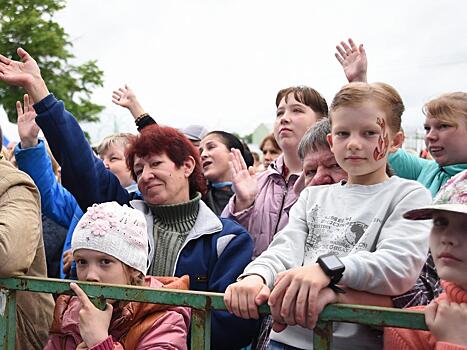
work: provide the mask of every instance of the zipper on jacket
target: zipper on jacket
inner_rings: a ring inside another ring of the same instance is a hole
[[[278,227],[280,222],[280,220],[282,217],[282,211],[285,203],[285,199],[288,193],[288,182],[287,180],[283,180],[285,181],[285,188],[283,194],[282,201],[279,212],[279,216],[276,224],[274,232],[274,237],[277,232]]]

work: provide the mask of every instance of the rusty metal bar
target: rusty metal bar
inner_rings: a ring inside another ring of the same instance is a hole
[[[155,303],[192,307],[192,330],[191,339],[192,349],[210,349],[211,315],[211,310],[226,310],[223,300],[223,294],[219,293],[162,289],[122,285],[100,284],[78,281],[72,281],[78,284],[91,299],[100,301],[105,307],[105,300],[109,299]],[[330,349],[332,338],[332,322],[348,322],[376,326],[386,326],[427,330],[423,312],[368,306],[335,304],[328,305],[320,315],[314,338],[315,349]],[[14,290],[24,291],[67,294],[74,295],[69,286],[70,281],[29,277],[19,277],[15,278],[0,279],[0,288],[7,289],[8,298],[4,297],[4,303],[3,312],[0,316],[0,349],[14,349],[16,305]],[[260,314],[269,314],[270,310],[267,305],[261,305]]]
[[[332,341],[333,325],[332,321],[318,321],[316,326],[313,331],[313,350],[331,350],[332,346]]]
[[[204,310],[192,309],[191,328],[191,349],[201,349],[210,350],[211,328],[211,312]]]

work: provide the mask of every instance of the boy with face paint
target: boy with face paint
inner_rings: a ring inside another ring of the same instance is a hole
[[[267,250],[246,267],[238,282],[233,284],[226,290],[225,301],[228,309],[236,315],[245,318],[258,318],[257,306],[268,300],[274,322],[269,349],[311,349],[313,342],[313,330],[319,314],[326,304],[335,301],[337,291],[336,284],[352,289],[390,296],[402,294],[413,285],[425,260],[428,247],[428,226],[422,222],[413,223],[401,217],[404,212],[420,205],[425,205],[431,202],[430,192],[417,182],[389,176],[386,171],[387,155],[390,149],[399,146],[402,141],[400,129],[401,117],[404,107],[399,94],[389,85],[381,84],[352,83],[342,88],[335,97],[330,110],[331,132],[328,136],[328,141],[340,167],[348,173],[348,179],[332,185],[314,186],[304,189],[290,213],[289,223],[275,238]],[[340,323],[336,325],[334,331],[334,349],[363,348],[381,348],[382,340],[380,331],[364,326]],[[335,270],[324,261],[330,257],[341,266]]]

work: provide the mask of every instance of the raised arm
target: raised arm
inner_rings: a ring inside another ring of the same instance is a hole
[[[120,106],[128,109],[134,118],[135,120],[145,113],[144,109],[140,104],[135,94],[132,89],[131,89],[126,85],[112,92],[112,102]]]
[[[113,91],[112,98],[112,102],[129,110],[133,117],[137,126],[138,131],[140,131],[148,125],[157,124],[156,122],[149,114],[144,112],[144,110],[137,99],[135,94],[126,84],[124,87],[117,90]]]
[[[63,184],[74,196],[83,210],[95,203],[100,203],[114,200],[122,204],[129,203],[129,195],[121,185],[116,177],[106,169],[101,160],[95,157],[77,121],[69,112],[65,110],[63,102],[57,101],[53,95],[49,93],[47,87],[40,74],[40,70],[35,60],[24,50],[20,48],[18,52],[22,62],[12,60],[0,55],[0,80],[12,85],[16,85],[25,88],[30,96],[37,103],[33,106],[37,113],[36,121],[46,137],[55,158],[62,167],[62,174]]]
[[[335,54],[336,58],[343,68],[345,74],[349,82],[367,82],[367,71],[368,65],[366,53],[361,43],[357,48],[357,46],[352,39],[348,39],[348,44],[343,41],[338,45],[336,47],[337,52]]]
[[[49,93],[46,85],[41,76],[39,68],[36,61],[22,48],[18,48],[17,53],[21,60],[21,62],[12,60],[0,54],[0,80],[10,85],[14,85],[22,87],[26,90],[33,101],[39,101],[46,97]]]
[[[64,227],[69,227],[76,209],[77,203],[75,199],[57,180],[53,172],[51,161],[43,141],[38,139],[39,128],[35,122],[36,114],[32,105],[32,101],[27,94],[24,97],[24,111],[20,101],[16,103],[18,118],[17,120],[20,142],[15,148],[15,155],[19,169],[26,172],[32,178],[39,190],[41,195],[41,208],[43,213],[48,217]]]

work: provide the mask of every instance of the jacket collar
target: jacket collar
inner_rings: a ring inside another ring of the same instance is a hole
[[[196,239],[203,235],[217,233],[223,229],[223,225],[219,218],[209,208],[201,199],[199,202],[199,211],[194,225],[188,234],[186,242]],[[147,224],[147,231],[149,242],[149,248],[148,265],[148,269],[154,257],[154,245],[153,226],[154,218],[150,209],[143,200],[132,200],[130,203],[132,207],[142,212],[145,216]]]
[[[72,336],[76,342],[81,342],[79,327],[79,312],[81,308],[81,303],[76,296],[62,295],[57,299],[54,313],[54,317],[50,332],[51,334]],[[163,311],[173,307],[169,305],[147,303],[135,302],[128,302],[121,310],[117,316],[113,316],[111,322],[109,329],[109,333],[123,333],[149,314],[156,312]],[[162,287],[172,289],[185,290],[189,290],[189,275],[179,277],[157,277],[147,276],[145,279],[145,286],[154,288],[158,288]]]

